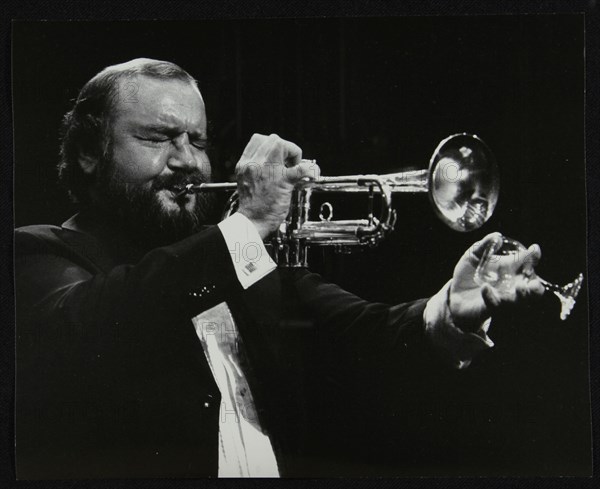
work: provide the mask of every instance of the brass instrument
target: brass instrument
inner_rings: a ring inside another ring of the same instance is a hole
[[[396,212],[392,207],[392,195],[397,192],[408,193],[427,193],[438,217],[451,228],[457,231],[466,232],[479,228],[491,217],[497,202],[499,191],[499,173],[494,157],[487,145],[477,136],[465,133],[450,136],[440,142],[430,160],[428,169],[407,171],[380,175],[358,175],[323,177],[316,179],[305,178],[293,192],[289,214],[271,241],[274,251],[274,258],[280,266],[295,267],[307,267],[307,246],[332,246],[339,250],[360,246],[375,246],[393,229],[396,221]],[[327,201],[320,205],[319,220],[310,220],[311,196],[323,193],[366,193],[368,197],[367,217],[363,219],[341,220],[332,220],[333,206]],[[180,194],[208,191],[236,191],[236,183],[204,183],[199,185],[190,184],[183,188]],[[231,215],[237,209],[237,192],[229,198],[223,217]],[[373,210],[376,193],[380,196],[379,213],[376,217]],[[302,160],[310,163],[315,160]]]

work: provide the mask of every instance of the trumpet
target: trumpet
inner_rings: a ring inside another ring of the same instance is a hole
[[[280,267],[306,267],[308,263],[308,247],[313,246],[330,246],[339,251],[347,251],[357,247],[375,246],[394,229],[397,214],[392,205],[393,193],[428,193],[431,204],[438,217],[452,229],[461,232],[468,232],[479,228],[491,217],[496,206],[499,193],[499,174],[496,162],[490,149],[478,136],[466,133],[460,133],[449,136],[440,142],[431,156],[427,169],[403,171],[385,174],[335,176],[315,178],[304,178],[294,189],[287,218],[267,244],[272,245],[273,257]],[[318,220],[310,220],[313,196],[328,193],[363,193],[367,195],[367,213],[365,219],[333,220],[333,205],[328,202],[320,203]],[[235,183],[203,183],[186,185],[180,189],[179,195],[209,191],[234,191],[227,203],[223,215],[223,219],[236,211],[238,202]],[[376,194],[380,197],[377,216],[374,211]],[[314,164],[316,160],[302,160]]]

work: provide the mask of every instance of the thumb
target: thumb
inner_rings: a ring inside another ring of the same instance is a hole
[[[476,267],[479,262],[486,251],[487,250],[493,254],[501,247],[502,241],[502,234],[498,232],[494,232],[487,235],[481,240],[476,242],[466,250],[461,259],[461,261],[472,264],[470,266]]]
[[[481,258],[483,253],[488,246],[494,246],[495,251],[500,247],[502,240],[502,234],[498,232],[494,232],[487,235],[481,240],[477,242],[472,246],[471,251],[477,258]]]

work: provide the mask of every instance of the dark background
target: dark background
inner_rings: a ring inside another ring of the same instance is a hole
[[[189,22],[21,22],[13,25],[13,79],[15,167],[15,225],[62,222],[74,211],[56,181],[59,121],[83,84],[104,66],[142,56],[175,61],[197,78],[207,106],[214,146],[213,162],[225,180],[252,132],[274,132],[301,145],[306,157],[317,158],[324,174],[380,173],[425,166],[438,141],[450,134],[464,131],[479,134],[494,151],[501,170],[501,196],[495,215],[481,230],[463,236],[438,223],[425,196],[397,196],[398,230],[379,248],[348,256],[313,254],[316,269],[366,299],[395,302],[431,295],[450,277],[456,260],[471,243],[496,229],[527,244],[539,242],[544,255],[537,271],[547,279],[564,284],[586,268],[586,233],[584,145],[584,43],[582,15],[509,16],[215,21]],[[319,469],[330,475],[583,475],[591,472],[589,411],[587,293],[585,288],[568,322],[558,321],[558,302],[554,297],[536,307],[495,318],[491,334],[497,347],[481,356],[467,371],[448,371],[416,362],[412,371],[390,358],[367,361],[363,372],[340,372],[313,352],[305,372],[321,382],[314,393],[315,410],[313,456],[324,463]]]

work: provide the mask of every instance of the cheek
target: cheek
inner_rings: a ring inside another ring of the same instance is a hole
[[[117,171],[123,180],[130,183],[150,181],[161,173],[166,165],[166,152],[158,148],[157,149],[130,145],[115,145],[113,148],[113,162]]]
[[[204,155],[196,157],[197,162],[197,166],[200,171],[203,175],[209,179],[212,179],[212,169],[210,161],[207,155],[205,153]]]

